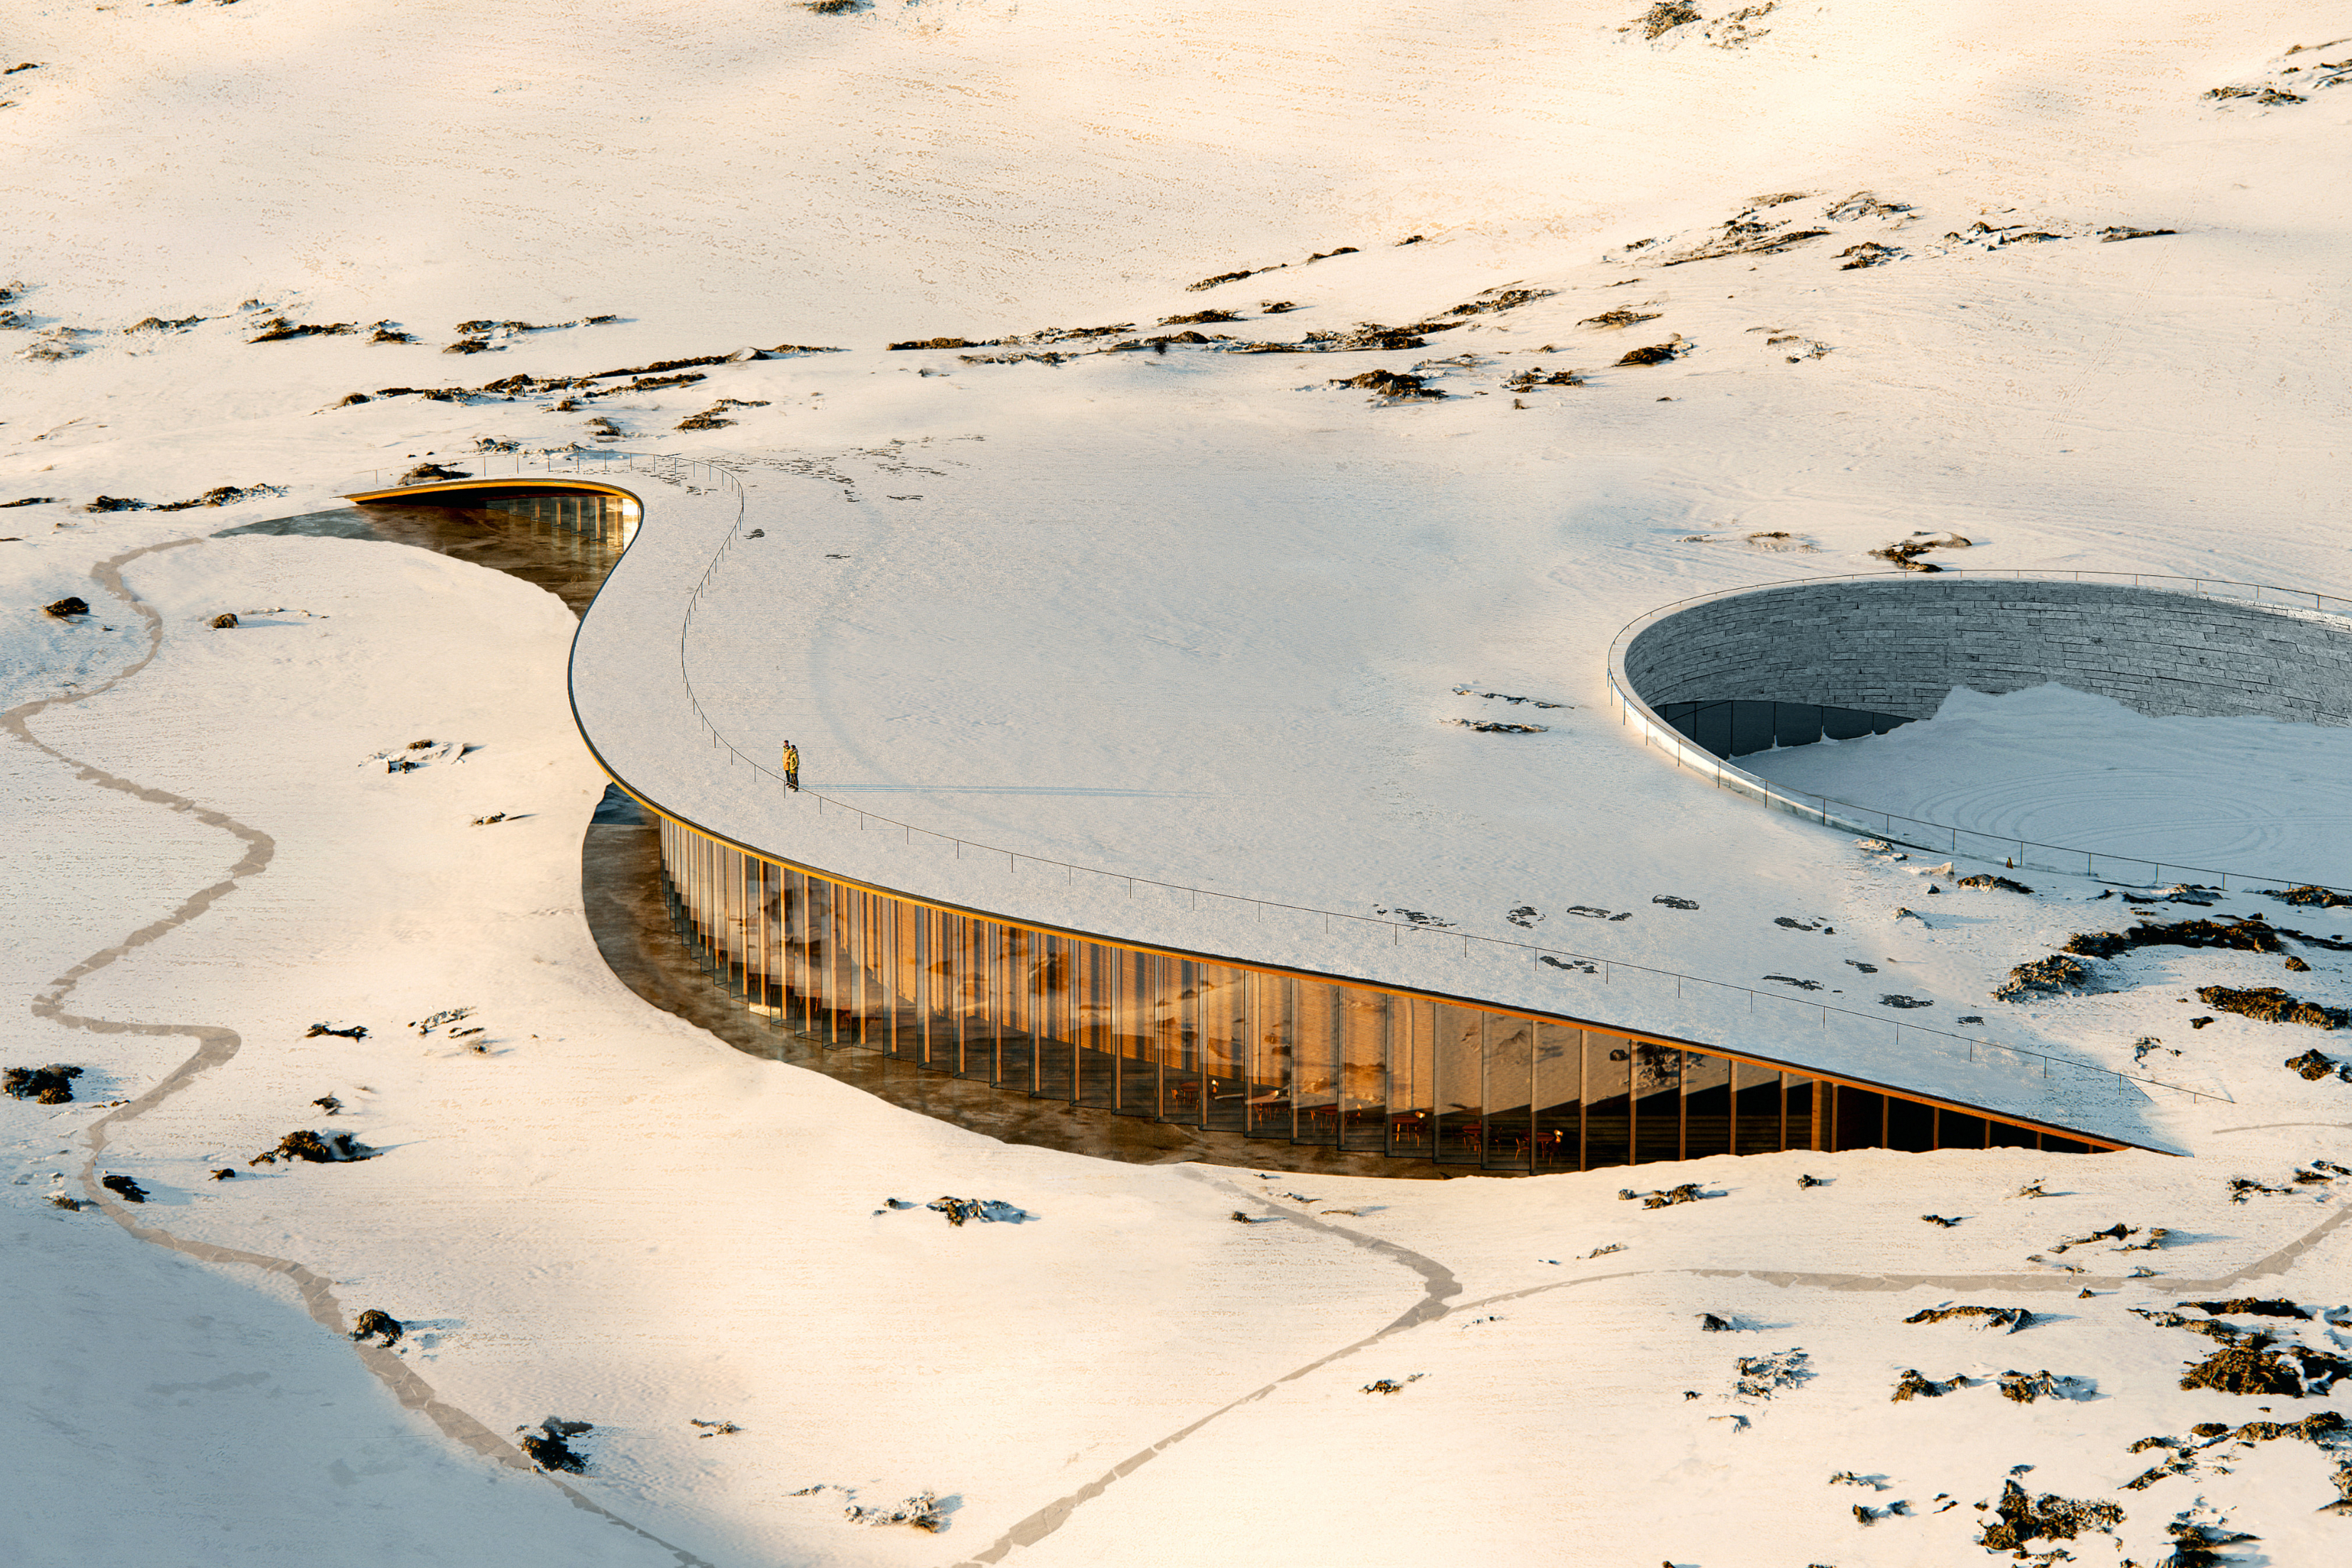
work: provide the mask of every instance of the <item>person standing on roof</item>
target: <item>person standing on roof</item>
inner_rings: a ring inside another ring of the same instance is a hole
[[[782,745],[781,761],[788,791],[797,792],[799,789],[798,775],[800,765],[800,754],[796,746],[788,739]]]

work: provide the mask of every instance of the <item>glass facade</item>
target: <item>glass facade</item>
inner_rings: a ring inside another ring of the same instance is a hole
[[[2105,1146],[1967,1111],[1611,1031],[1359,984],[1131,947],[935,906],[751,854],[664,816],[659,826],[667,895],[679,935],[713,979],[772,1023],[832,1048],[866,1050],[1021,1094],[1212,1131],[1454,1166],[1539,1174],[1780,1150],[2021,1146],[2079,1154]]]

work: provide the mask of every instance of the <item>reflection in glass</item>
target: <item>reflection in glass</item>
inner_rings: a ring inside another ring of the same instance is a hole
[[[1542,1173],[1793,1149],[2027,1146],[2056,1152],[2088,1148],[2079,1141],[1893,1095],[1616,1033],[1382,989],[1146,951],[933,907],[766,860],[660,818],[666,894],[677,931],[706,973],[770,1022],[830,1046],[866,1049],[1019,1093],[1192,1127],[1455,1166]]]

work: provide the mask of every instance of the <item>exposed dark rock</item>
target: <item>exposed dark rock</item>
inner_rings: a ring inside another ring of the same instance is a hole
[[[2266,1336],[2256,1335],[2241,1343],[2222,1345],[2205,1360],[2187,1366],[2179,1385],[2183,1389],[2208,1388],[2235,1395],[2301,1397],[2304,1392],[2303,1378],[2278,1353],[2269,1348]]]
[[[2012,1333],[2030,1326],[2036,1321],[2034,1314],[2025,1309],[2014,1307],[1992,1307],[1979,1305],[1962,1305],[1942,1308],[1925,1309],[1902,1321],[1906,1323],[1930,1323],[1974,1318],[1984,1320],[1979,1326],[2001,1329]]]
[[[1925,1222],[1931,1223],[1944,1228],[1955,1228],[1968,1217],[1945,1217],[1934,1214],[1923,1214],[1920,1218]]]
[[[131,1177],[118,1174],[110,1174],[101,1177],[101,1186],[116,1193],[130,1203],[145,1204],[149,1196],[146,1190]]]
[[[1927,1379],[1916,1369],[1906,1369],[1900,1376],[1891,1396],[1891,1402],[1906,1402],[1922,1397],[1938,1397],[1966,1385],[1968,1381],[1963,1375],[1939,1382]]]
[[[236,1179],[239,1172],[230,1167],[214,1169],[210,1174],[210,1179],[215,1181]]]
[[[2222,1300],[2189,1301],[2178,1303],[2180,1307],[2194,1308],[2212,1315],[2248,1315],[2279,1317],[2308,1320],[2314,1315],[2310,1311],[2284,1299],[2243,1297]]]
[[[2277,899],[2289,904],[2332,908],[2352,905],[2352,894],[2315,884],[2304,884],[2284,890],[2260,890],[2263,895]]]
[[[1903,570],[1925,572],[1939,572],[1943,568],[1919,559],[1931,549],[1969,548],[1973,541],[1962,536],[1951,534],[1941,538],[1921,534],[1867,552],[1871,557],[1886,560]]]
[[[337,1036],[357,1040],[367,1038],[369,1030],[363,1026],[352,1026],[346,1028],[338,1028],[325,1023],[314,1023],[306,1032],[304,1038],[315,1038],[322,1036]]]
[[[593,1432],[593,1423],[564,1421],[550,1416],[535,1430],[529,1427],[518,1428],[520,1446],[526,1456],[541,1469],[575,1474],[585,1473],[588,1457],[570,1448],[570,1439]]]
[[[1814,1375],[1809,1367],[1807,1353],[1799,1347],[1787,1351],[1738,1359],[1735,1394],[1752,1398],[1769,1398],[1780,1390],[1796,1386]]]
[[[1426,1374],[1415,1374],[1407,1377],[1401,1382],[1385,1378],[1378,1380],[1360,1388],[1359,1392],[1370,1394],[1393,1395],[1400,1392],[1412,1382],[1420,1380]]]
[[[1701,1330],[1705,1332],[1730,1332],[1736,1327],[1733,1322],[1712,1313],[1704,1312],[1699,1315]]]
[[[84,1070],[77,1065],[53,1063],[47,1066],[9,1068],[0,1077],[0,1092],[18,1100],[31,1099],[41,1104],[58,1104],[73,1101],[72,1081],[82,1076]]]
[[[2055,993],[2085,986],[2090,977],[2088,969],[2076,958],[2059,954],[2013,967],[2007,977],[1992,993],[1997,999],[2014,1000],[2029,993]]]
[[[2128,951],[2149,946],[2174,946],[2193,948],[2221,948],[2265,953],[2282,952],[2281,932],[2255,917],[2225,922],[2210,919],[2193,919],[2167,924],[2145,924],[2126,932],[2078,933],[2069,937],[2063,949],[2069,953],[2110,959]]]
[[[1849,270],[1885,265],[1903,256],[1905,253],[1899,248],[1867,240],[1839,253],[1841,269]]]
[[[2030,1499],[2013,1477],[2005,1482],[2003,1492],[1978,1537],[1978,1543],[1990,1552],[2009,1551],[2022,1560],[2032,1542],[2073,1540],[2085,1531],[2109,1531],[2126,1517],[2121,1508],[2112,1503],[2071,1500],[2047,1493]]]
[[[315,1099],[312,1103],[327,1114],[331,1116],[340,1113],[342,1105],[338,1098],[331,1094]]]
[[[2315,1049],[2295,1057],[2284,1060],[2283,1065],[2310,1082],[2317,1082],[2333,1074],[2352,1080],[2352,1068],[2341,1066]]]
[[[937,1533],[948,1528],[944,1506],[932,1491],[926,1490],[908,1499],[896,1508],[850,1506],[845,1511],[845,1517],[854,1523],[874,1526],[905,1526],[929,1533]]]
[[[449,468],[437,463],[428,462],[419,465],[404,474],[398,483],[404,486],[470,477],[469,474]]]
[[[990,1199],[969,1199],[943,1197],[926,1205],[928,1208],[941,1213],[952,1226],[960,1228],[969,1220],[1017,1223],[1034,1218],[1024,1210],[1002,1201]]]
[[[1615,363],[1620,366],[1647,366],[1669,362],[1687,351],[1687,347],[1678,340],[1665,343],[1647,346],[1630,350]]]
[[[1194,312],[1181,314],[1163,319],[1158,324],[1163,326],[1205,324],[1230,322],[1242,319],[1236,311],[1219,308],[1209,308]]]
[[[1682,0],[1659,0],[1648,11],[1635,20],[1632,26],[1640,27],[1645,38],[1655,39],[1673,28],[1701,20],[1701,16],[1696,8]]]
[[[2012,1370],[2001,1372],[1994,1380],[2002,1397],[2014,1402],[2030,1404],[2041,1398],[2071,1398],[2076,1396],[2082,1385],[2077,1378],[2055,1376],[2045,1369],[2031,1375]]]
[[[2200,1000],[2221,1010],[2263,1021],[2298,1023],[2329,1031],[2352,1024],[2352,1010],[2332,1008],[2297,998],[2279,988],[2236,988],[2221,986],[2200,987],[2196,993]]]
[[[62,619],[87,614],[90,612],[88,602],[77,596],[69,596],[45,606],[45,613],[54,618]]]
[[[1552,296],[1554,290],[1508,287],[1487,291],[1479,298],[1436,314],[1456,316],[1497,312],[1515,308]]]
[[[357,330],[357,324],[349,322],[334,323],[294,324],[282,316],[268,319],[260,324],[264,329],[247,341],[255,344],[315,336],[332,335],[348,335]]]
[[[362,1342],[380,1335],[384,1347],[388,1349],[396,1344],[405,1332],[403,1324],[381,1310],[370,1308],[362,1312],[353,1330],[348,1336],[353,1343]]]
[[[210,624],[213,629],[236,629],[240,623],[235,612],[224,612],[213,619]]]
[[[1375,369],[1349,378],[1330,381],[1329,385],[1370,391],[1383,402],[1441,400],[1448,394],[1425,385],[1423,376]]]
[[[63,1193],[52,1193],[48,1200],[53,1207],[68,1211],[78,1212],[85,1207],[81,1201]]]
[[[1982,873],[1958,879],[1956,885],[1962,888],[1979,889],[1995,889],[2030,895],[2034,892],[2032,888],[2007,877],[1988,873]]]
[[[996,346],[996,340],[980,342],[958,337],[937,337],[932,339],[909,340],[889,343],[888,350],[943,350],[992,346]]]
[[[1646,1194],[1638,1194],[1631,1189],[1620,1189],[1619,1199],[1628,1201],[1640,1198],[1645,1209],[1654,1209],[1725,1195],[1705,1193],[1698,1183],[1685,1183],[1669,1189],[1654,1190]]]
[[[275,1165],[278,1160],[307,1163],[355,1163],[375,1157],[378,1152],[360,1145],[351,1134],[338,1133],[323,1136],[311,1130],[299,1130],[285,1134],[278,1145],[250,1159],[247,1166]]]

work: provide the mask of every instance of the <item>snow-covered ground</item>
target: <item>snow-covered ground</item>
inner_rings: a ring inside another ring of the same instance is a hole
[[[2223,1320],[2345,1354],[2344,1179],[2352,1089],[2277,1065],[2341,1035],[2210,1012],[2196,987],[2281,985],[2330,1007],[2352,1002],[2340,952],[2150,948],[2095,960],[2093,992],[1995,1003],[1991,984],[2081,931],[2247,914],[2341,941],[2352,915],[2256,899],[2139,909],[2063,877],[2011,894],[1717,799],[1599,721],[1602,655],[1625,621],[1690,592],[1872,564],[1863,552],[1922,531],[1970,538],[1966,565],[2174,571],[2342,591],[2340,389],[2348,15],[2303,7],[1720,5],[1686,23],[1633,6],[881,5],[832,16],[745,0],[632,8],[247,0],[235,5],[18,9],[1,31],[0,151],[14,173],[0,351],[0,503],[4,634],[6,1065],[79,1064],[74,1103],[0,1101],[9,1173],[5,1448],[26,1488],[0,1526],[10,1562],[464,1563],[1404,1562],[1945,1564],[1968,1561],[2003,1483],[2120,1508],[2119,1535],[2057,1541],[2082,1563],[2158,1562],[2171,1522],[2228,1520],[2235,1562],[2315,1565],[2344,1555],[2331,1450],[2294,1436],[2235,1442],[2131,1490],[2198,1422],[2293,1421],[2347,1401],[2177,1387],[2216,1342],[2127,1309],[2280,1296],[2334,1316]],[[2235,1097],[2133,1113],[2192,1155],[1798,1155],[1521,1181],[1267,1181],[1248,1171],[1124,1167],[993,1143],[728,1048],[630,997],[602,967],[579,917],[579,838],[602,782],[571,728],[562,607],[524,584],[414,550],[338,538],[187,538],[327,505],[357,472],[595,443],[600,417],[629,445],[739,464],[775,569],[713,582],[750,641],[722,722],[802,742],[813,782],[943,831],[1302,902],[1416,907],[1485,932],[1525,903],[1587,946],[1740,985],[1906,993],[2037,1046]],[[1210,345],[988,364],[1189,329],[1265,340],[1453,319],[1417,349],[1244,356]],[[2230,797],[2281,821],[2336,811],[2322,739],[2291,731]],[[500,1462],[497,1440],[547,1416],[593,1422],[578,1499]],[[836,346],[602,395],[513,384],[782,345]],[[295,1129],[348,1131],[382,1157],[353,1165],[246,1165]],[[1985,1383],[1892,1403],[1900,1373],[2078,1379],[2026,1404]],[[2019,1334],[1902,1320],[1938,1301],[2032,1308]],[[411,1325],[396,1351],[352,1353],[323,1327],[374,1306]],[[1106,337],[891,353],[888,342],[1118,324]],[[940,1536],[843,1517],[930,1490],[949,1505]],[[1375,369],[1420,376],[1447,398],[1388,404],[1328,383]],[[1453,688],[1563,701],[1532,737],[1446,725],[1525,709]],[[943,1193],[1018,1204],[1030,1220],[952,1227],[920,1204]],[[1943,719],[1802,761],[1841,768],[1934,741]],[[1740,1394],[1736,1361],[1802,1349],[1787,1387]],[[1688,1182],[1722,1197],[1647,1211],[1616,1194]],[[2106,716],[2097,734],[2157,766],[2143,723]],[[394,776],[372,757],[430,737],[428,766]],[[357,329],[253,342],[274,319]],[[2022,822],[2063,802],[1987,795]]]

